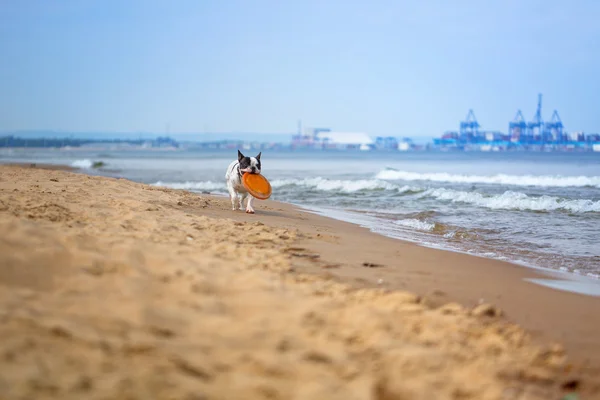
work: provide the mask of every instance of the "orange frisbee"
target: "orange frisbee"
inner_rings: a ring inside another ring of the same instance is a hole
[[[258,199],[262,200],[266,200],[271,196],[272,190],[271,186],[269,182],[263,175],[257,174],[245,173],[242,177],[242,182],[247,191],[253,196]]]

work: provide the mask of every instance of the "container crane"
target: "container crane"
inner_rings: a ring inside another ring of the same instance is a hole
[[[470,109],[468,113],[465,121],[460,121],[460,139],[470,141],[479,135],[479,129],[480,125],[477,121],[472,109]]]
[[[542,94],[538,94],[538,103],[536,113],[532,121],[527,124],[528,136],[533,140],[540,140],[542,135],[542,131],[544,126],[544,124],[541,113],[542,103]]]
[[[566,139],[563,135],[563,124],[556,110],[553,111],[552,117],[550,122],[545,122],[545,130],[544,132],[545,140],[550,140],[560,142]]]
[[[526,133],[527,128],[527,124],[520,109],[518,110],[513,120],[514,121],[509,122],[509,134],[512,142],[519,142]]]

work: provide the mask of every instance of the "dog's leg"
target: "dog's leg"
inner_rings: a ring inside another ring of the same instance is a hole
[[[248,195],[247,193],[240,193],[239,200],[239,209],[241,210],[243,209],[243,205],[244,201]]]
[[[255,213],[254,208],[253,210],[252,204],[254,197],[251,195],[249,195],[248,198],[248,200],[246,208],[246,213],[253,214]]]
[[[236,201],[238,200],[237,197],[238,197],[234,188],[228,182],[228,189],[232,206],[233,211],[236,211],[238,202]]]

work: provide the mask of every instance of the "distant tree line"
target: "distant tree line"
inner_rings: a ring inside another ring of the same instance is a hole
[[[0,137],[0,147],[8,148],[13,147],[51,148],[72,147],[80,147],[89,144],[120,144],[141,145],[149,143],[154,147],[170,146],[179,147],[179,144],[174,140],[168,137],[159,137],[153,140],[139,139],[132,140],[110,139],[87,139],[65,138],[24,138],[11,136]]]

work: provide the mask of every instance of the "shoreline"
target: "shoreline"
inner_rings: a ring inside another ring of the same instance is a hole
[[[345,210],[339,211],[316,207],[305,207],[301,205],[291,203],[287,203],[305,211],[314,213],[325,218],[329,218],[353,224],[369,230],[371,232],[389,238],[417,245],[424,248],[446,251],[474,257],[504,262],[517,266],[534,270],[547,276],[556,277],[564,277],[564,281],[582,281],[591,283],[595,286],[587,290],[567,285],[563,288],[556,286],[545,286],[552,287],[557,290],[563,290],[590,296],[600,296],[600,277],[595,274],[588,273],[584,275],[574,272],[566,270],[559,270],[510,259],[504,258],[497,258],[478,253],[471,252],[436,244],[427,243],[423,243],[416,239],[412,240],[406,238],[389,235],[377,230],[373,226],[362,223],[355,218],[357,216],[351,211]],[[327,213],[332,211],[336,212],[340,217],[328,216]],[[546,285],[543,283],[537,283],[541,285]]]
[[[293,213],[304,223],[298,222],[301,227],[315,229],[319,232],[317,237],[330,237],[326,244],[305,242],[308,249],[319,255],[321,265],[309,268],[311,273],[320,274],[325,267],[327,276],[333,276],[343,282],[368,287],[384,287],[394,290],[409,290],[422,296],[436,298],[433,302],[456,301],[466,306],[475,306],[483,301],[490,301],[504,311],[506,317],[533,332],[541,339],[559,340],[568,336],[570,327],[577,327],[578,322],[593,322],[595,331],[600,335],[600,316],[594,315],[593,310],[600,305],[600,297],[550,287],[528,281],[533,279],[559,281],[556,276],[568,273],[526,266],[510,262],[453,251],[422,246],[417,243],[382,235],[357,224],[311,213],[300,207],[291,204],[265,201],[267,208],[263,213],[257,204],[257,217],[267,218],[267,223],[284,228],[290,224],[282,214]],[[417,256],[420,271],[413,271],[420,279],[409,278],[401,271],[387,271],[383,275],[390,276],[390,281],[383,279],[383,284],[369,273],[362,272],[382,269],[363,268],[351,258],[357,253],[367,254],[365,262],[386,267],[399,262],[388,262],[400,252],[407,252],[409,260]],[[438,265],[427,265],[427,272],[423,271],[423,259],[450,264],[454,271],[443,271],[443,275],[435,276]],[[226,207],[221,212],[209,214],[241,221],[251,221],[252,217],[234,213]],[[579,355],[590,359],[600,367],[600,354],[583,349]],[[350,257],[341,255],[335,247],[336,243],[341,248],[354,248]],[[503,283],[512,286],[513,299],[505,296]],[[553,313],[552,319],[560,319],[561,323],[539,323]],[[525,299],[538,296],[544,299],[533,306]],[[351,246],[340,243],[340,239],[351,239]],[[581,311],[592,320],[579,319]],[[555,305],[551,311],[545,306],[546,302]],[[328,264],[335,265],[342,264],[340,268],[329,268]],[[383,251],[379,254],[378,245]],[[216,199],[223,198],[210,195]],[[359,243],[368,240],[367,244]]]
[[[504,258],[493,257],[478,253],[466,251],[437,244],[421,242],[417,239],[413,240],[409,238],[390,235],[376,229],[372,225],[364,224],[357,219],[358,215],[349,210],[333,210],[317,207],[309,207],[298,204],[281,202],[323,217],[350,223],[367,229],[376,234],[404,242],[415,244],[424,248],[447,251],[470,256],[505,262],[524,268],[532,269],[552,279],[531,279],[532,283],[556,290],[560,290],[590,296],[600,297],[600,276],[592,273],[581,274],[570,270],[557,269],[533,264],[529,262]],[[98,176],[112,177],[106,173],[112,171],[80,167],[67,164],[55,164],[22,162],[4,163],[0,161],[0,166],[10,166],[63,170]],[[190,192],[200,195],[209,195],[219,197],[227,197],[227,195],[205,191],[198,191],[190,190]],[[331,212],[338,213],[339,217],[326,215]],[[153,184],[150,186],[163,187],[169,187]]]
[[[564,291],[575,294],[594,297],[600,296],[600,284],[596,288],[596,283],[600,283],[600,279],[594,276],[577,274],[570,271],[556,270],[551,268],[524,263],[520,263],[514,260],[505,260],[445,247],[424,244],[416,240],[411,240],[404,238],[396,237],[374,230],[372,226],[364,225],[360,222],[351,220],[355,215],[346,210],[339,211],[340,217],[326,215],[327,212],[332,211],[316,207],[312,208],[296,204],[276,201],[269,201],[278,204],[284,204],[298,209],[308,213],[312,213],[320,217],[350,224],[360,228],[365,229],[374,234],[390,239],[418,246],[422,248],[459,254],[470,257],[474,257],[509,264],[513,266],[532,270],[537,276],[523,279],[536,285],[545,287],[554,291]],[[5,165],[11,166],[70,171],[95,176],[106,176],[99,174],[91,174],[95,171],[90,168],[85,168],[62,164],[17,163],[5,164],[0,164],[0,166]],[[180,189],[198,195],[207,195],[217,198],[227,198],[227,196],[208,192],[199,192]],[[586,282],[592,282],[593,287],[587,290],[571,283],[582,280]],[[150,185],[156,187],[163,188],[163,186]],[[561,286],[561,282],[567,283]]]
[[[316,207],[306,207],[298,204],[276,201],[272,202],[280,204],[286,204],[308,213],[312,213],[321,217],[351,224],[369,231],[377,235],[406,243],[411,243],[423,248],[460,254],[467,256],[497,261],[510,264],[518,267],[530,269],[542,275],[528,280],[534,284],[555,290],[596,297],[600,296],[600,278],[589,274],[583,275],[570,271],[558,270],[515,260],[495,258],[484,255],[436,245],[421,244],[418,240],[412,240],[405,238],[392,236],[378,231],[369,225],[362,224],[351,211],[345,210],[339,211]],[[0,165],[70,171],[95,176],[111,176],[99,174],[92,174],[95,169],[62,164],[26,163],[0,163]],[[199,195],[208,195],[218,198],[227,198],[226,195],[208,192],[200,192],[181,189]],[[577,281],[592,282],[593,288],[581,288],[571,283]],[[337,211],[341,216],[337,217],[325,215],[327,212]],[[164,186],[149,184],[153,186],[163,188]],[[565,281],[566,285],[559,285],[561,281]]]
[[[309,207],[298,204],[276,201],[272,201],[276,203],[285,204],[306,212],[325,218],[347,223],[363,228],[374,234],[405,243],[413,244],[423,248],[460,254],[467,256],[502,262],[518,267],[529,269],[542,276],[529,279],[531,283],[558,291],[566,291],[571,293],[594,297],[600,297],[600,277],[590,273],[583,275],[571,271],[554,269],[515,260],[497,258],[452,248],[444,247],[443,245],[425,244],[418,241],[386,234],[376,229],[372,226],[358,221],[355,214],[351,211],[345,210],[334,210],[317,207]],[[187,191],[199,195],[208,195],[218,198],[228,198],[225,194],[204,192],[182,189],[173,189]],[[150,184],[155,187],[168,188],[160,185]],[[331,216],[332,211],[339,216]]]
[[[500,151],[494,151],[488,148],[492,143],[487,144],[473,143],[467,149],[451,147],[429,148],[419,148],[400,151],[396,149],[377,149],[361,150],[357,148],[330,148],[296,147],[280,143],[276,151],[301,153],[316,152],[343,153],[355,154],[366,153],[391,153],[395,152],[443,154],[448,153],[481,153],[485,154],[508,153],[558,154],[600,154],[600,150],[596,150],[592,145],[582,142],[586,145],[584,147],[572,148],[565,145],[552,143],[518,146],[512,149],[505,148]],[[131,145],[126,144],[118,148],[119,151],[146,152],[174,152],[197,151],[216,151],[229,152],[236,147],[242,147],[241,142],[231,147],[215,148],[201,146],[205,143],[212,144],[216,142],[198,142],[189,147],[147,147],[135,144]],[[44,147],[17,146],[0,147],[0,149],[11,151],[68,151],[72,152],[101,151],[114,149],[115,145],[83,146]],[[254,149],[260,151],[271,148],[265,146]]]
[[[583,373],[585,393],[600,394],[600,354],[595,350],[600,348],[600,320],[597,311],[600,307],[600,298],[552,289],[525,281],[528,279],[548,279],[547,275],[516,264],[443,250],[424,247],[414,243],[384,236],[354,224],[313,214],[288,204],[266,201],[257,203],[257,214],[253,216],[231,211],[226,199],[179,190],[158,188],[132,182],[124,179],[106,178],[85,174],[85,170],[80,170],[73,178],[64,176],[79,185],[87,177],[93,182],[105,182],[119,186],[120,191],[148,187],[158,196],[181,196],[183,200],[172,208],[186,215],[260,226],[264,225],[278,230],[299,232],[290,254],[293,271],[315,277],[319,282],[334,282],[359,289],[376,289],[394,292],[408,290],[421,298],[421,302],[429,307],[438,308],[445,304],[456,302],[467,308],[475,308],[481,303],[491,303],[503,311],[502,319],[519,325],[526,329],[535,343],[558,342],[564,344],[573,370]],[[36,168],[20,168],[36,175]],[[53,182],[45,182],[42,186],[52,189]],[[0,165],[4,170],[17,168]],[[234,234],[229,240],[238,240]],[[155,207],[164,208],[163,202]],[[39,174],[52,174],[42,170]]]

